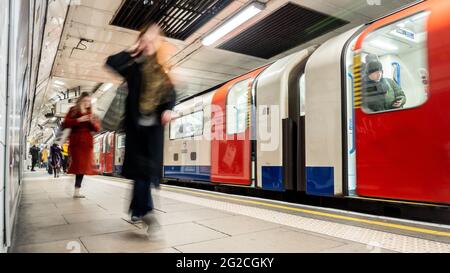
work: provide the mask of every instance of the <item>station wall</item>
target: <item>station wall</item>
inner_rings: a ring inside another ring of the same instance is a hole
[[[11,244],[14,221],[17,212],[20,193],[20,186],[23,174],[24,162],[28,155],[26,148],[27,122],[27,117],[31,108],[36,84],[36,71],[30,72],[36,69],[39,62],[42,43],[43,27],[45,18],[47,1],[43,0],[11,0],[9,1],[0,1],[0,252],[6,252]]]

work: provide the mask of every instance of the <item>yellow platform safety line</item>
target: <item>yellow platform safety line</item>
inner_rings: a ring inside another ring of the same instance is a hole
[[[331,218],[344,220],[361,223],[386,227],[403,230],[439,236],[450,237],[450,232],[438,231],[434,230],[403,225],[399,224],[387,223],[373,220],[361,219],[353,217],[338,215],[339,214],[328,213],[310,210],[297,208],[288,206],[269,203],[259,201],[247,200],[230,197],[214,195],[214,194],[203,193],[189,190],[179,189],[163,186],[168,190],[174,191],[181,192],[191,193],[196,195],[205,196],[226,200],[235,201],[242,203],[257,205],[274,208],[298,212]]]

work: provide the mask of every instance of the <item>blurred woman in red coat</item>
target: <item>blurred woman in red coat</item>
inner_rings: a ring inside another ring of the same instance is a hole
[[[64,120],[63,127],[71,129],[69,140],[69,149],[72,159],[68,171],[69,174],[75,174],[76,176],[74,198],[84,198],[85,196],[81,195],[80,192],[81,185],[84,175],[96,175],[97,173],[93,166],[94,166],[93,145],[93,132],[98,132],[100,128],[100,124],[98,118],[92,113],[91,98],[87,92],[83,92],[77,101],[76,105],[70,109]]]

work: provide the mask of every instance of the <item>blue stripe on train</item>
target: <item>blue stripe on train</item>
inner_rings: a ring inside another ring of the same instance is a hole
[[[307,194],[316,195],[322,195],[327,196],[334,195],[334,167],[306,167],[306,190]]]
[[[166,178],[192,179],[197,180],[203,180],[210,181],[210,166],[164,166],[164,172],[163,176]]]
[[[115,165],[114,168],[114,173],[117,174],[121,174],[122,170],[122,165]]]
[[[281,166],[262,166],[262,188],[266,190],[280,191],[284,191],[283,177],[283,167]]]

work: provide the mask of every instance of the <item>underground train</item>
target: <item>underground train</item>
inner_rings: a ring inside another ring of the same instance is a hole
[[[173,108],[177,116],[165,129],[164,164],[163,175],[165,179],[192,182],[202,181],[214,185],[245,187],[280,192],[292,191],[314,196],[368,198],[450,205],[450,50],[450,1],[425,1],[339,35],[318,46],[307,48],[182,101]],[[382,64],[384,77],[391,79],[404,93],[407,102],[401,107],[377,111],[369,107],[365,85],[365,69],[370,56],[374,56]],[[108,132],[96,137],[97,164],[104,174],[119,171],[123,156],[123,134]]]
[[[94,139],[94,156],[95,166],[99,173],[105,175],[120,175],[122,168],[123,161],[125,150],[125,134],[122,132],[104,132],[104,133],[96,135]]]

